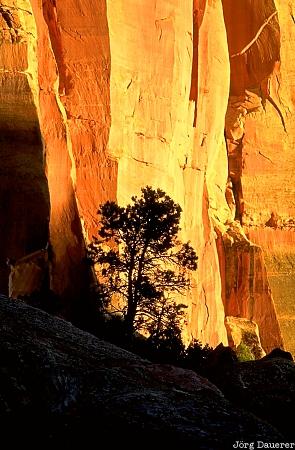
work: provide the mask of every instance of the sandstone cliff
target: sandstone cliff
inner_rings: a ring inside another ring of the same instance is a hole
[[[9,272],[6,258],[18,260],[42,249],[49,250],[49,275],[51,288],[65,299],[65,303],[70,310],[69,300],[82,294],[87,283],[83,258],[85,245],[97,229],[97,206],[107,199],[115,199],[124,204],[145,185],[164,188],[183,208],[182,237],[191,240],[197,251],[200,261],[193,290],[187,294],[188,312],[186,336],[195,336],[212,345],[227,341],[224,315],[245,317],[258,323],[264,350],[283,345],[278,319],[283,318],[290,328],[294,316],[282,306],[277,313],[273,299],[283,305],[282,291],[276,287],[284,275],[276,263],[278,250],[281,259],[290,261],[288,276],[291,271],[294,245],[293,228],[265,233],[265,224],[273,212],[284,218],[284,224],[294,216],[292,173],[294,162],[292,151],[294,136],[292,117],[294,105],[294,68],[292,50],[294,39],[294,1],[252,0],[187,0],[134,1],[128,0],[0,0],[0,21],[1,31],[0,62],[1,98],[0,115],[2,164],[1,168],[0,285],[3,293],[7,288]],[[271,238],[282,241],[282,251],[271,245]]]

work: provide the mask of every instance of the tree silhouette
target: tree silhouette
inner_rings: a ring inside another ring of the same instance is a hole
[[[115,202],[107,202],[101,206],[98,212],[101,218],[101,226],[96,237],[88,249],[88,254],[93,264],[99,265],[100,288],[112,303],[114,296],[123,300],[122,307],[115,308],[113,303],[113,311],[121,312],[125,326],[126,334],[130,336],[137,330],[145,328],[155,337],[159,337],[173,322],[179,325],[178,321],[183,312],[184,305],[178,305],[170,298],[173,292],[184,293],[190,285],[190,272],[197,269],[197,255],[189,243],[182,244],[178,241],[177,236],[180,229],[179,225],[181,209],[165,192],[159,189],[155,190],[148,186],[141,190],[141,197],[132,196],[132,204],[120,208]]]

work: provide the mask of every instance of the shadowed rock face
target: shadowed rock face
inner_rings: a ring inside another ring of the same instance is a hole
[[[275,349],[272,353],[257,361],[250,361],[239,363],[233,363],[224,367],[221,360],[207,369],[206,375],[221,389],[225,396],[237,406],[244,408],[276,427],[288,439],[294,439],[293,413],[295,405],[295,364],[290,353]]]
[[[15,301],[10,301],[1,296],[0,303],[0,330],[1,334],[0,351],[1,364],[0,373],[0,418],[3,432],[9,434],[10,443],[16,441],[32,443],[41,436],[42,442],[75,444],[99,442],[105,437],[108,443],[135,444],[139,441],[156,445],[160,439],[177,444],[195,444],[198,449],[229,449],[234,441],[243,439],[276,441],[283,439],[271,426],[230,404],[213,384],[193,372],[169,366],[155,365],[115,346],[97,339],[62,320],[54,318],[45,313]]]
[[[22,61],[18,59],[18,55],[14,58],[11,70],[16,74],[13,83],[8,73],[0,73],[1,100],[0,113],[0,202],[1,206],[0,223],[0,291],[8,294],[8,268],[6,264],[6,258],[17,260],[27,254],[45,247],[48,241],[49,215],[49,191],[44,169],[43,148],[37,112],[33,97],[25,75],[21,71],[25,69],[22,65]],[[1,47],[7,47],[5,40]]]

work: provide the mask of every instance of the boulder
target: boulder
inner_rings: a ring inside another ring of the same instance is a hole
[[[228,399],[233,402],[236,407],[241,407],[251,412],[261,419],[265,420],[279,430],[288,439],[295,439],[293,417],[295,406],[295,365],[290,354],[279,349],[275,350],[260,360],[243,362],[227,366],[225,371],[222,366],[216,366],[214,371],[207,370],[205,374],[215,385],[219,387],[226,397]]]
[[[249,349],[253,355],[255,359],[259,359],[266,355],[261,345],[258,325],[254,322],[245,318],[235,317],[229,316],[225,318],[225,325],[227,330],[228,336],[228,340],[231,347],[238,348],[242,344],[246,345]]]
[[[265,360],[275,359],[278,358],[282,358],[291,361],[293,361],[293,357],[291,353],[283,350],[279,348],[274,348],[269,354],[264,357]]]
[[[8,436],[10,445],[16,442],[58,445],[82,445],[86,447],[94,443],[98,446],[105,441],[110,447],[116,443],[130,446],[143,444],[157,445],[159,440],[176,445],[194,445],[194,448],[216,450],[230,448],[237,439],[279,441],[283,438],[273,427],[230,403],[215,385],[191,371],[165,365],[153,364],[135,355],[96,338],[61,319],[55,318],[42,311],[19,302],[10,300],[2,296],[0,300],[0,331],[1,335],[0,350],[0,416],[2,428],[2,440]],[[286,364],[294,364],[286,360]]]

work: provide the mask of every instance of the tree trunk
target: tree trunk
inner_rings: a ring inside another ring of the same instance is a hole
[[[128,302],[127,313],[125,317],[124,324],[125,322],[125,329],[127,337],[132,337],[134,330],[134,323],[136,312],[136,305],[134,301],[134,299],[128,299]]]

